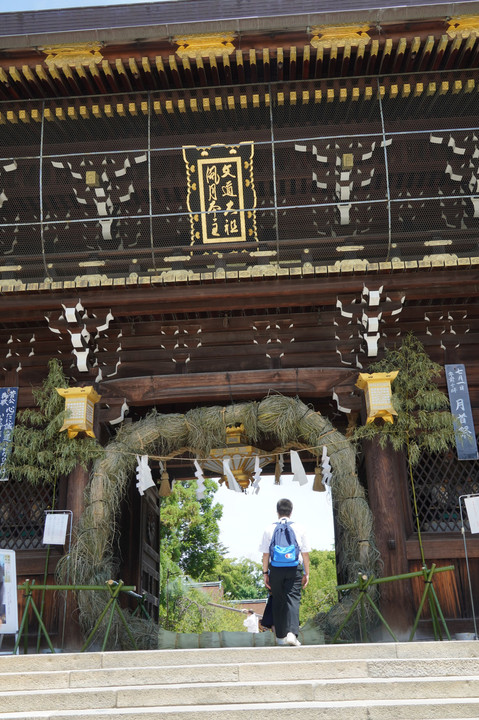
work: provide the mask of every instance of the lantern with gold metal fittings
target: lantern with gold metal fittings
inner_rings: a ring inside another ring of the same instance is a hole
[[[394,371],[387,373],[360,373],[356,385],[360,389],[364,390],[365,394],[367,418],[366,423],[372,422],[379,417],[386,422],[393,423],[393,416],[398,415],[392,404],[392,393],[391,384],[398,374],[399,371]]]
[[[216,473],[221,476],[221,483],[228,482],[227,478],[224,474],[224,460],[228,460],[233,475],[244,492],[252,483],[257,459],[259,468],[266,466],[273,461],[273,457],[267,455],[261,450],[245,443],[244,427],[242,423],[234,423],[226,426],[226,448],[215,448],[211,449],[209,458],[203,463],[203,467]]]
[[[94,404],[100,400],[101,396],[96,392],[92,386],[87,386],[83,387],[63,388],[56,388],[57,392],[65,399],[65,406],[66,416],[60,431],[67,430],[69,438],[74,438],[79,432],[83,432],[87,435],[93,438],[95,437],[93,430]]]

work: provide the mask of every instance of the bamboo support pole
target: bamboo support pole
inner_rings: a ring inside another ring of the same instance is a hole
[[[72,585],[68,584],[60,585],[35,584],[34,581],[27,580],[22,584],[18,586],[18,590],[23,590],[26,601],[15,645],[12,652],[16,655],[22,636],[24,641],[24,653],[28,654],[28,621],[29,609],[31,608],[39,623],[39,631],[44,637],[52,653],[55,651],[40,612],[36,605],[32,594],[34,590],[45,591],[77,591],[109,592],[110,596],[106,605],[82,648],[81,652],[87,649],[99,628],[104,617],[110,609],[110,613],[102,648],[104,650],[110,633],[114,615],[117,612],[134,648],[137,649],[135,641],[119,604],[119,597],[121,592],[125,592],[137,598],[142,607],[144,597],[135,593],[136,587],[124,585],[122,580],[118,582],[111,580],[104,585]],[[142,611],[149,617],[145,609],[141,607]]]
[[[435,639],[442,639],[438,616],[448,639],[451,639],[433,583],[433,577],[435,573],[454,570],[453,565],[437,568],[434,563],[430,569],[425,566],[419,571],[381,578],[377,578],[359,573],[357,582],[336,586],[337,591],[341,591],[355,589],[359,590],[358,595],[340,626],[333,637],[332,644],[336,643],[342,631],[352,616],[356,609],[360,604],[360,627],[364,642],[367,638],[367,626],[365,618],[365,601],[370,604],[381,622],[396,642],[397,640],[392,630],[374,602],[367,592],[370,587],[399,580],[423,577],[425,586],[410,636],[409,641],[413,640],[426,599],[429,599]]]

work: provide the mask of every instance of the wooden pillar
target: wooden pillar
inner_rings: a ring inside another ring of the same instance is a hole
[[[66,499],[66,509],[72,510],[72,542],[75,542],[76,529],[85,506],[84,499],[84,493],[89,481],[89,471],[79,465],[68,475]],[[78,608],[76,599],[73,592],[67,592],[65,632],[64,640],[65,650],[74,651],[80,650],[83,644],[83,638],[78,620]]]
[[[407,486],[408,482],[406,464],[403,454],[393,451],[391,447],[381,448],[377,439],[364,442],[364,450],[369,502],[374,521],[376,543],[383,562],[382,577],[401,574],[409,572],[406,550],[406,541],[411,523]],[[400,640],[406,639],[413,624],[415,613],[410,580],[400,580],[380,585],[380,609],[387,622]]]
[[[75,542],[77,526],[85,508],[85,491],[89,483],[90,475],[90,469],[86,469],[80,464],[68,475],[65,508],[72,511],[72,542]],[[65,634],[64,641],[66,650],[73,651],[80,650],[83,644],[84,640],[78,620],[78,608],[75,596],[72,592],[67,592]],[[99,413],[97,410],[94,414],[94,422],[93,427],[96,438],[100,438],[100,429]]]

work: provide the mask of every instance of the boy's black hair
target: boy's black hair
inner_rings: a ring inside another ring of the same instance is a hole
[[[280,517],[290,517],[293,509],[293,505],[291,501],[287,498],[283,498],[278,501],[276,506],[277,512]]]

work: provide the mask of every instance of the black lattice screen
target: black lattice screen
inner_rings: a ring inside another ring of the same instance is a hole
[[[5,549],[26,550],[42,547],[42,542],[45,516],[44,511],[52,506],[52,487],[46,485],[34,487],[27,482],[11,481],[0,483],[0,547]]]
[[[251,277],[265,272],[298,275],[328,263],[341,268],[385,261],[410,262],[448,254],[454,258],[476,256],[479,221],[479,157],[477,151],[478,80],[444,72],[431,74],[420,81],[414,76],[357,79],[296,82],[281,85],[235,86],[99,96],[0,104],[10,120],[0,128],[0,279],[56,283],[64,281],[107,283],[107,279],[137,276],[169,281],[179,271],[189,278]],[[229,189],[224,181],[201,183],[198,162],[217,145],[224,154],[215,169],[222,178],[238,143],[251,143],[250,159],[243,161]],[[219,231],[210,238],[204,227],[217,222]],[[245,233],[231,230],[243,220],[248,220]],[[185,161],[193,146],[198,152],[198,161]],[[202,200],[196,208],[196,193]]]
[[[420,529],[425,532],[461,532],[461,521],[459,503],[459,497],[463,495],[479,493],[479,460],[471,461],[458,461],[454,451],[444,454],[430,454],[424,453],[414,471],[414,478]],[[411,506],[413,513],[413,499],[412,488],[409,487]],[[464,512],[464,525],[469,529],[467,514]],[[413,518],[415,528],[416,524]]]

